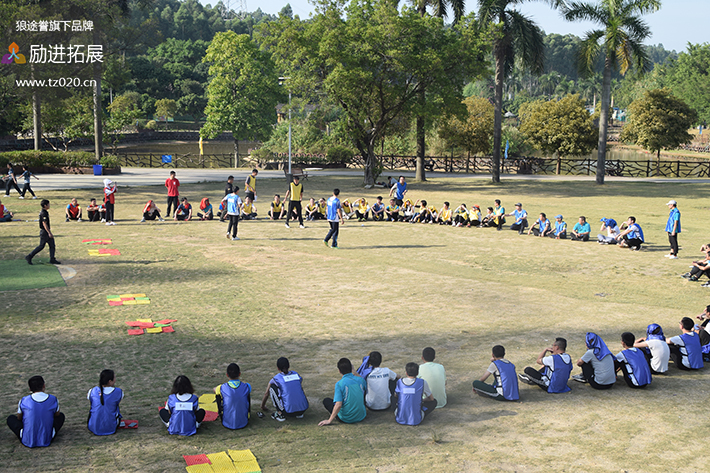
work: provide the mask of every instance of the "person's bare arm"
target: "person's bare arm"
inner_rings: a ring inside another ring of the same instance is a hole
[[[491,374],[487,369],[479,379],[479,381],[484,382],[486,381]]]
[[[542,360],[546,356],[548,352],[552,352],[553,351],[552,348],[548,347],[541,352],[537,359],[537,364],[545,366]]]
[[[261,405],[260,407],[262,411],[267,411],[268,413],[268,408],[266,407],[266,403],[270,393],[270,389],[271,383],[268,384],[266,391],[262,399]]]
[[[335,418],[342,407],[343,403],[341,402],[335,402],[333,410],[329,419],[321,421],[318,425],[323,426],[331,424],[335,419]]]

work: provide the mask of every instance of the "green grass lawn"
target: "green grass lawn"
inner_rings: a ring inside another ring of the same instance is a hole
[[[642,336],[648,323],[660,323],[668,336],[677,335],[679,318],[697,315],[708,302],[709,289],[679,278],[710,238],[706,233],[708,187],[700,184],[620,183],[508,181],[499,186],[464,179],[438,180],[410,185],[410,197],[440,205],[444,201],[489,206],[498,197],[509,211],[521,200],[534,221],[540,210],[551,216],[562,213],[571,227],[579,215],[587,215],[596,236],[600,218],[637,216],[649,244],[640,252],[595,244],[518,236],[516,231],[348,221],[341,229],[339,251],[322,246],[328,223],[309,223],[306,229],[263,220],[239,223],[240,242],[225,239],[226,224],[215,222],[139,223],[143,203],[153,197],[164,212],[164,187],[120,188],[117,197],[117,226],[92,223],[64,223],[63,208],[72,196],[83,204],[101,191],[65,191],[39,196],[52,199],[51,213],[59,260],[78,271],[65,287],[0,292],[3,413],[10,415],[26,391],[29,376],[44,375],[48,392],[57,395],[68,421],[50,448],[29,450],[21,446],[8,428],[0,428],[0,471],[185,471],[182,455],[250,448],[265,471],[484,471],[706,471],[701,443],[710,433],[705,413],[710,387],[707,372],[685,373],[673,368],[644,391],[632,391],[620,379],[612,391],[597,391],[571,380],[572,393],[550,396],[538,388],[521,384],[521,403],[499,403],[472,395],[471,384],[488,366],[492,344],[502,344],[519,372],[534,363],[538,353],[558,336],[566,337],[574,361],[584,353],[584,332],[596,331],[617,354],[622,331]],[[371,349],[383,352],[384,365],[402,374],[406,363],[419,360],[423,347],[432,346],[447,371],[449,403],[415,428],[396,425],[392,413],[372,413],[359,425],[316,426],[328,416],[320,401],[333,395],[338,358],[348,356],[356,366]],[[229,431],[218,422],[205,423],[195,437],[169,436],[157,415],[177,374],[188,375],[199,395],[224,382],[228,363],[239,363],[243,380],[252,384],[253,420],[245,430]],[[279,356],[287,356],[302,377],[311,406],[303,419],[280,423],[254,415]],[[88,392],[104,368],[116,370],[118,384],[127,394],[120,408],[125,418],[140,420],[140,428],[98,438],[87,431]],[[36,221],[0,224],[0,259],[25,265],[23,258],[38,242]],[[338,186],[344,199],[365,195],[372,204],[382,189],[362,191],[359,178],[319,177],[305,181],[305,196],[326,197]],[[683,216],[681,259],[668,261],[665,228],[668,199],[677,199]],[[125,320],[175,318],[175,333],[130,337]],[[88,256],[84,238],[110,238],[123,255],[101,258]],[[224,186],[214,183],[181,186],[195,207],[205,195],[218,202]],[[142,292],[152,298],[149,306],[109,307],[105,295]],[[264,217],[272,194],[286,192],[283,180],[259,180],[259,217]],[[24,220],[36,219],[40,201],[2,200]]]

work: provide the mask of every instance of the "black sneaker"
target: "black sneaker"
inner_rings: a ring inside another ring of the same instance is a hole
[[[57,261],[59,260],[54,259],[52,261],[51,259],[49,263],[52,264],[57,265],[61,265],[61,262]]]
[[[691,273],[689,272],[686,273],[680,276],[683,278],[688,279],[691,277]]]
[[[280,422],[282,422],[286,420],[285,416],[284,416],[278,412],[274,412],[273,414],[272,412],[271,418]]]
[[[584,383],[588,382],[587,381],[583,374],[579,374],[572,376],[572,379],[579,382]]]
[[[29,265],[33,265],[32,261],[32,257],[31,259],[30,255],[26,255],[28,256],[25,256],[25,259]]]

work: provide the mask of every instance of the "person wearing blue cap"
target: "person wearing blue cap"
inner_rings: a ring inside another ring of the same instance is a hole
[[[679,250],[677,236],[681,231],[681,223],[680,219],[681,215],[677,207],[677,203],[675,200],[671,200],[666,204],[670,211],[665,230],[668,234],[668,237],[671,248],[670,253],[666,257],[673,259],[677,259]]]
[[[668,372],[668,363],[670,356],[670,350],[665,337],[661,326],[657,324],[653,323],[648,325],[645,338],[640,338],[635,342],[633,346],[641,349],[645,352],[652,374],[662,374]]]
[[[603,223],[602,224],[600,230],[601,233],[597,235],[597,237],[599,244],[616,244],[617,242],[616,237],[620,232],[619,226],[615,220],[611,218],[603,218],[599,220]],[[603,232],[606,230],[606,236]]]
[[[567,224],[563,220],[563,216],[559,213],[555,218],[556,220],[554,224],[554,228],[553,232],[549,235],[551,238],[558,239],[567,239]]]
[[[589,383],[592,388],[600,390],[610,389],[614,385],[616,378],[614,367],[613,355],[608,348],[603,339],[593,332],[588,332],[585,338],[587,350],[583,356],[577,362],[577,366],[582,367],[582,373],[571,377],[576,381],[584,383]]]
[[[623,350],[616,355],[615,365],[615,369],[622,372],[625,381],[630,388],[638,389],[648,386],[652,381],[652,377],[649,366],[642,351],[638,348],[634,347],[635,342],[635,338],[633,334],[629,332],[624,332],[621,336],[621,343]]]

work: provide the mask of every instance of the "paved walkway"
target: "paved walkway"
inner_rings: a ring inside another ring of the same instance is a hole
[[[149,186],[154,185],[163,186],[165,181],[169,176],[170,169],[162,168],[132,168],[124,167],[122,174],[115,176],[103,176],[64,174],[39,174],[39,180],[32,180],[32,188],[39,191],[89,188],[102,189],[104,177],[115,180],[119,186]],[[245,169],[197,169],[179,168],[175,170],[181,183],[215,182],[224,182],[230,174],[235,176],[235,182],[242,183],[251,170]],[[593,182],[596,176],[544,175],[513,175],[501,175],[501,180],[531,180],[588,181]],[[606,181],[673,183],[710,183],[710,179],[637,178],[607,176]],[[491,176],[487,174],[474,174],[433,172],[427,173],[428,177],[486,180],[490,180]],[[362,176],[362,170],[340,169],[328,169],[308,172],[313,176]],[[265,171],[259,171],[259,179],[284,179],[283,171]],[[414,179],[414,171],[385,171],[381,179],[389,175],[403,175],[409,179]]]

